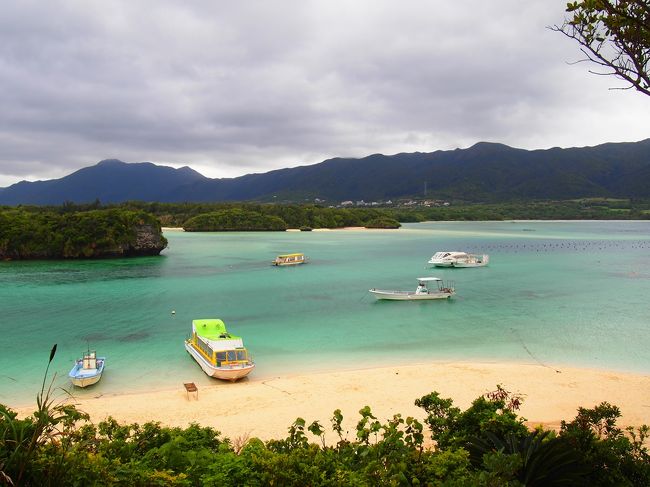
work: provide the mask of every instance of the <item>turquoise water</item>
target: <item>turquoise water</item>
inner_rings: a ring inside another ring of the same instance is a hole
[[[79,396],[179,386],[181,382],[213,383],[184,351],[183,342],[194,318],[222,317],[231,332],[243,336],[258,365],[252,377],[258,379],[290,373],[443,360],[501,360],[570,365],[650,372],[650,222],[476,222],[410,224],[397,231],[342,231],[259,233],[166,233],[170,245],[161,257],[94,261],[0,262],[0,402],[13,405],[32,401],[40,386],[51,346],[58,343],[58,353],[50,369],[57,373],[56,385],[68,388],[67,373],[87,345],[108,357],[105,375],[96,387],[74,392]],[[366,290],[373,288],[415,290],[417,276],[436,276],[456,281],[457,296],[449,301],[417,302],[375,301]],[[490,267],[474,269],[428,269],[425,262],[437,250],[465,250],[490,254]],[[310,256],[310,264],[279,269],[268,265],[277,254],[298,251]]]

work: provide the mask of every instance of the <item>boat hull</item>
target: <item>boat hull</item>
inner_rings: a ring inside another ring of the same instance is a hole
[[[73,385],[82,388],[92,385],[98,382],[101,378],[101,374],[96,376],[83,378],[72,378],[71,381]]]
[[[440,292],[436,291],[425,294],[418,294],[414,292],[381,290],[373,289],[368,291],[373,294],[376,299],[381,300],[413,301],[447,299],[453,296],[454,292]]]
[[[475,263],[467,262],[456,262],[452,267],[462,268],[481,267],[486,266],[488,262],[479,262]]]
[[[255,365],[253,363],[245,365],[229,366],[216,367],[204,358],[191,344],[186,341],[185,346],[186,350],[200,366],[207,375],[218,379],[235,381],[246,376],[254,369]]]

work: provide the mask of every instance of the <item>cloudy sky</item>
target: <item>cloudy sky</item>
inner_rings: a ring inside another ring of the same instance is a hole
[[[577,44],[545,27],[562,22],[566,0],[469,0],[453,2],[446,0],[387,0],[131,1],[36,1],[4,2],[0,23],[0,188],[21,180],[56,178],[109,157],[131,162],[149,161],[178,167],[188,165],[209,177],[227,177],[313,163],[335,156],[360,157],[374,153],[423,152],[467,147],[479,141],[493,141],[527,149],[595,145],[606,142],[635,141],[650,137],[650,98],[634,91],[609,90],[622,85],[612,78],[590,75],[586,64],[568,64],[582,58]]]

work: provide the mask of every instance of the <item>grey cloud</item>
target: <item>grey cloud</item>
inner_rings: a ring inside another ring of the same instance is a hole
[[[649,133],[638,120],[648,109],[647,100],[607,91],[605,81],[591,79],[584,68],[565,64],[580,57],[577,47],[544,27],[562,21],[565,2],[471,1],[456,4],[440,1],[414,1],[407,4],[389,1],[276,1],[244,2],[18,2],[4,7],[0,28],[0,186],[22,178],[57,177],[106,157],[190,165],[212,176],[230,176],[313,162],[332,156],[363,156],[374,152],[429,151],[470,145],[479,140],[491,140],[528,148],[588,144],[645,138]]]

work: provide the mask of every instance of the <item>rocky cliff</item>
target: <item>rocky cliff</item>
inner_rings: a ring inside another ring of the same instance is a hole
[[[159,255],[161,251],[167,247],[167,241],[163,236],[159,225],[144,224],[136,226],[135,230],[136,236],[134,242],[129,244],[127,248],[123,248],[123,255],[128,256],[136,256]]]

